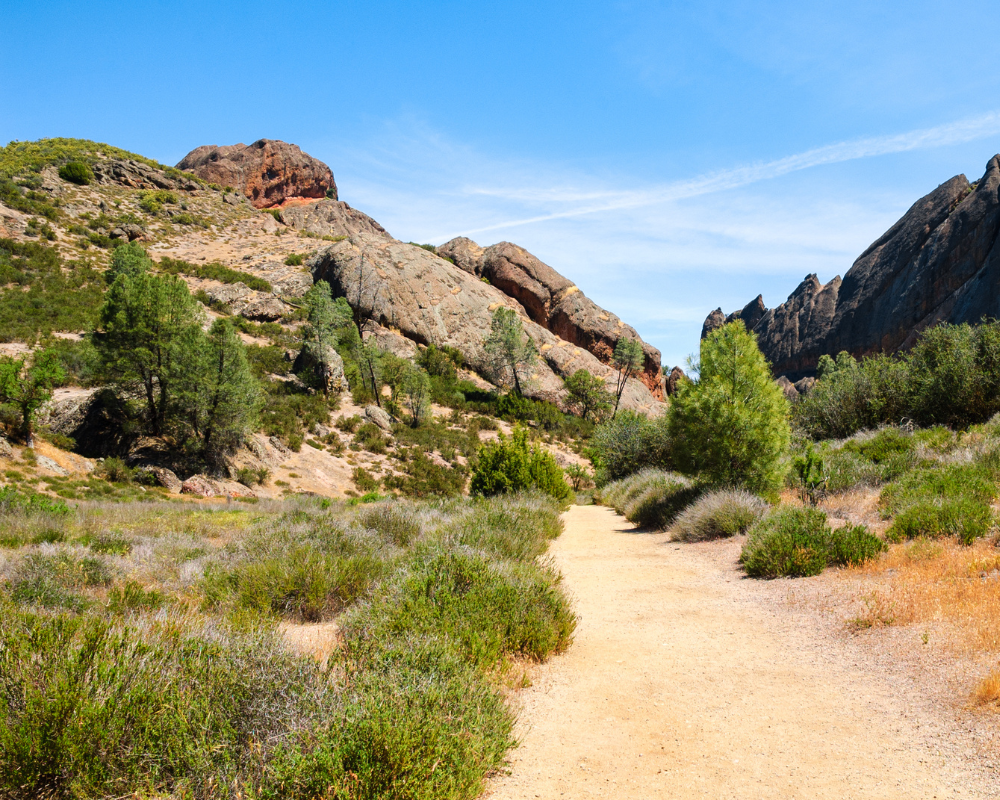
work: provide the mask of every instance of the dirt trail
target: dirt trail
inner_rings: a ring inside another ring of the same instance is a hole
[[[780,618],[755,613],[742,598],[739,577],[721,570],[690,547],[669,543],[664,535],[638,534],[609,508],[573,507],[565,516],[566,530],[550,551],[575,601],[581,619],[572,648],[537,671],[534,685],[521,693],[520,747],[511,754],[511,773],[495,780],[486,794],[490,800],[534,798],[837,798],[906,798],[985,797],[963,767],[932,751],[906,706],[818,638],[802,626],[782,625]]]

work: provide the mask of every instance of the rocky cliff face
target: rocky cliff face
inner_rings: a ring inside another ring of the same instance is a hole
[[[389,238],[361,232],[320,251],[308,264],[316,280],[326,280],[337,294],[346,296],[349,301],[356,297],[363,255],[373,288],[365,290],[367,296],[377,296],[375,321],[385,328],[421,344],[448,344],[460,350],[468,364],[479,369],[486,365],[481,341],[490,328],[492,312],[501,305],[512,308],[522,315],[525,331],[538,345],[540,359],[528,395],[557,402],[563,397],[562,380],[581,368],[612,383],[612,370],[586,349],[554,333],[534,320],[523,304],[494,285],[424,249]],[[632,381],[623,397],[622,407],[654,412],[659,404],[644,383]]]
[[[859,257],[841,281],[839,276],[823,286],[814,274],[807,277],[786,302],[764,314],[753,327],[765,356],[770,360],[776,375],[787,374],[793,378],[812,373],[821,354],[834,355],[844,349],[857,357],[877,352],[893,352],[911,347],[921,330],[939,323],[977,322],[985,316],[1000,317],[1000,249],[996,243],[1000,227],[1000,156],[993,157],[980,181],[971,185],[963,175],[956,176],[916,202],[905,215]],[[703,335],[720,321],[721,311],[710,313]]]
[[[278,207],[297,200],[316,200],[330,196],[333,200],[337,200],[337,189],[332,171],[326,164],[304,153],[295,145],[276,140],[261,139],[250,145],[239,144],[228,146],[204,145],[193,150],[178,163],[177,168],[192,173],[205,181],[223,186],[230,186],[246,195],[256,208]]]
[[[586,349],[604,364],[610,364],[616,342],[623,336],[642,341],[634,329],[590,300],[568,279],[521,247],[506,241],[484,248],[461,236],[438,248],[438,253],[450,259],[465,272],[485,278],[494,286],[519,303],[534,322],[571,344]],[[660,352],[643,341],[644,367],[640,379],[658,400],[663,398]]]

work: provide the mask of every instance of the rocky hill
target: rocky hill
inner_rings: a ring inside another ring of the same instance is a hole
[[[702,335],[728,320],[742,318],[757,334],[760,347],[772,364],[775,375],[787,375],[791,380],[812,374],[821,355],[847,351],[856,356],[908,349],[922,330],[937,323],[972,323],[1000,315],[1000,248],[996,247],[1000,224],[1000,154],[991,159],[982,178],[971,185],[964,175],[955,176],[916,202],[899,221],[861,254],[844,276],[822,284],[815,274],[808,275],[786,301],[774,309],[766,309],[760,296],[741,310],[727,316],[719,308],[707,317]]]

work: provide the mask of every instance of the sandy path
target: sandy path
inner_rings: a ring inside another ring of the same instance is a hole
[[[607,507],[573,507],[565,516],[566,531],[550,550],[576,603],[580,621],[573,647],[538,670],[534,686],[521,692],[520,747],[511,754],[511,774],[496,779],[486,794],[491,800],[533,798],[885,798],[984,797],[961,767],[929,749],[901,701],[881,689],[846,659],[830,655],[830,644],[807,631],[753,611],[740,597],[740,581],[688,548],[666,542],[666,536],[631,533],[631,526]]]

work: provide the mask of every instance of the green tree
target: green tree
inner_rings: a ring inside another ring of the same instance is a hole
[[[595,482],[599,485],[623,478],[648,467],[671,469],[671,445],[667,418],[663,416],[651,419],[643,414],[625,409],[611,419],[605,421],[595,428],[589,447],[589,453],[596,472]]]
[[[618,373],[616,380],[614,414],[617,414],[620,401],[626,387],[628,379],[635,375],[643,366],[644,356],[641,343],[636,340],[621,338],[616,344],[613,356],[613,364]]]
[[[133,277],[151,270],[153,263],[142,246],[137,242],[133,241],[119,246],[112,253],[109,268],[105,274],[105,278],[109,284],[114,282],[119,275],[126,275]]]
[[[573,373],[569,378],[564,381],[564,387],[567,392],[567,405],[574,410],[585,420],[592,416],[599,417],[611,408],[611,398],[602,379],[595,376],[585,369],[580,369]]]
[[[365,392],[372,396],[377,405],[381,408],[382,404],[381,390],[385,383],[383,375],[383,352],[372,340],[366,341],[359,337],[352,352],[358,367],[359,375]]]
[[[747,332],[743,322],[737,320],[710,333],[701,343],[701,357],[697,380],[683,383],[674,396],[669,411],[669,427],[672,438],[672,457],[679,470],[698,476],[715,485],[741,486],[755,492],[775,493],[780,487],[784,472],[783,460],[789,445],[788,402],[773,379],[768,364],[757,345],[755,336]]]
[[[429,375],[426,371],[412,364],[408,364],[403,372],[401,380],[401,393],[404,405],[410,416],[412,426],[417,427],[426,419],[430,412],[431,394],[431,384]]]
[[[306,340],[315,341],[324,346],[334,346],[339,343],[343,330],[353,324],[353,315],[350,307],[345,298],[333,299],[330,285],[325,281],[319,281],[307,292],[303,299],[307,313],[308,326],[304,328]]]
[[[53,387],[64,379],[65,375],[56,352],[51,350],[44,350],[35,353],[30,360],[7,358],[0,360],[0,403],[8,403],[16,406],[21,415],[21,428],[26,445],[30,448],[34,446],[33,435],[34,418],[39,408],[51,398]]]
[[[162,277],[141,272],[119,275],[109,289],[100,312],[100,333],[94,338],[103,365],[119,388],[127,394],[138,393],[143,397],[147,427],[155,435],[163,435],[177,388],[177,381],[189,368],[184,361],[200,351],[200,340],[203,336],[200,309],[183,281],[173,276]]]
[[[519,315],[512,309],[501,306],[493,312],[490,332],[483,343],[486,356],[488,369],[494,382],[506,389],[513,387],[518,395],[523,396],[523,389],[529,383],[531,370],[537,362],[538,351],[534,342],[525,332]]]
[[[245,347],[230,320],[220,319],[214,322],[207,336],[195,337],[193,347],[183,362],[183,373],[177,403],[207,454],[231,452],[250,434],[256,425],[261,404],[261,392],[248,361]]]
[[[562,502],[568,502],[572,497],[572,491],[564,479],[562,471],[556,463],[552,455],[542,448],[530,445],[526,430],[517,425],[509,438],[501,434],[497,441],[483,445],[477,454],[476,463],[470,485],[470,493],[474,495],[489,496],[533,489],[547,494]]]

